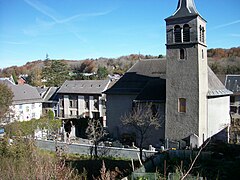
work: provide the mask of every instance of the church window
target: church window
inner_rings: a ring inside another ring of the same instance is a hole
[[[204,50],[202,50],[202,59],[204,59]]]
[[[180,49],[180,59],[185,59],[185,54],[184,49]]]
[[[200,24],[199,33],[200,33],[199,36],[199,40],[201,43],[202,39],[202,26]]]
[[[185,42],[189,42],[190,40],[190,28],[188,24],[185,24],[183,27],[183,41]]]
[[[179,98],[178,101],[178,112],[180,112],[185,113],[186,111],[186,99],[184,98]]]
[[[176,25],[174,28],[174,32],[175,42],[182,42],[181,31],[181,29],[179,25]]]
[[[205,33],[204,27],[202,27],[202,32],[201,30],[202,37],[202,39],[201,37],[203,44],[205,41],[205,35],[204,37]]]

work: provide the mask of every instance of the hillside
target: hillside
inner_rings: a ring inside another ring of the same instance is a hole
[[[141,59],[161,58],[165,57],[161,55],[157,56],[135,54],[130,54],[132,55],[122,56],[118,58],[107,58],[101,57],[96,59],[74,60],[60,60],[68,64],[70,72],[77,72],[86,73],[97,72],[100,66],[106,68],[107,72],[110,74],[116,73],[121,74],[125,73],[135,62]],[[213,70],[217,74],[240,74],[240,46],[235,48],[227,49],[216,48],[218,49],[208,49],[208,61],[209,65]],[[6,68],[0,70],[0,77],[8,77],[14,74],[14,75],[18,76],[21,74],[30,74],[34,71],[41,71],[44,66],[45,60],[34,60],[36,61],[29,62],[24,65],[19,67],[17,66],[13,66]]]

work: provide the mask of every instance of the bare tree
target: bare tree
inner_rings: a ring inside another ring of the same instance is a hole
[[[151,104],[140,104],[135,107],[131,112],[125,115],[121,118],[121,120],[123,124],[124,125],[132,127],[135,131],[139,139],[139,143],[138,143],[140,151],[140,158],[142,162],[142,158],[143,152],[142,154],[144,142],[148,137],[149,136],[149,132],[153,129],[151,127],[158,129],[160,126],[160,115],[158,111],[153,104],[149,103]]]
[[[98,145],[101,141],[103,137],[107,134],[104,129],[100,121],[99,120],[91,119],[90,119],[88,123],[88,126],[86,130],[86,133],[88,137],[88,139],[92,140],[94,145],[94,157],[97,158],[98,156],[98,152],[97,147]],[[91,157],[92,155],[92,149],[91,151]]]

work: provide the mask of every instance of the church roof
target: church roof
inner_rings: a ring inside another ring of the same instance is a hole
[[[106,91],[106,94],[134,94],[136,95],[140,93],[150,80],[162,78],[163,79],[165,79],[166,73],[166,60],[153,59],[150,59],[146,60],[141,60],[134,64],[113,86]]]
[[[133,67],[128,70],[121,79],[117,81],[111,88],[106,91],[106,94],[136,94],[137,96],[136,100],[163,100],[166,98],[166,94],[162,94],[162,92],[166,93],[166,60],[154,59],[148,60],[142,60],[133,65]],[[208,66],[208,88],[209,88],[207,96],[209,97],[224,96],[232,94],[233,93],[225,88],[225,87],[210,68]]]
[[[135,99],[135,101],[146,102],[148,101],[153,102],[166,102],[166,79],[152,79],[154,80],[150,80],[143,89],[138,95]]]
[[[194,0],[179,0],[177,8],[174,14],[168,18],[166,19],[172,19],[184,17],[200,15],[197,10],[195,5]]]
[[[214,73],[211,69],[211,68],[208,67],[208,89],[209,87],[208,93],[208,97],[221,96],[228,95],[232,94],[232,92],[226,89],[224,85],[222,83]]]

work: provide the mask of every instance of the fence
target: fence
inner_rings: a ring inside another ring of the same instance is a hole
[[[70,153],[84,155],[90,155],[90,149],[94,147],[92,145],[84,144],[69,144],[61,142],[50,141],[42,140],[36,140],[36,145],[41,149],[52,151],[56,151],[56,147],[62,148],[66,153]],[[137,149],[122,148],[112,147],[102,146],[98,146],[98,154],[101,156],[119,157],[120,158],[132,159],[137,160],[138,158],[139,150]],[[143,150],[144,158],[154,155],[156,152],[157,151],[153,151]]]

